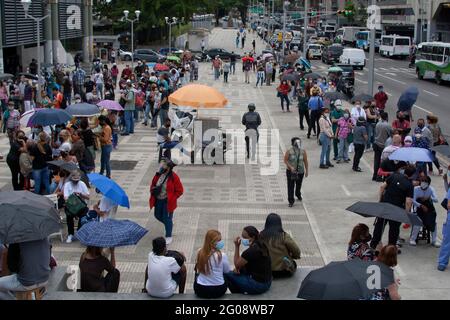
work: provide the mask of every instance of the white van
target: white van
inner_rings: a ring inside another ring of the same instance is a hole
[[[366,57],[364,51],[365,50],[359,49],[349,48],[345,48],[339,60],[340,63],[345,64],[352,65],[354,69],[355,68],[360,68],[361,70],[365,67],[366,63]]]
[[[409,56],[410,52],[411,40],[410,38],[405,36],[391,35],[386,35],[381,37],[381,42],[379,51],[381,56],[394,57],[405,57]]]

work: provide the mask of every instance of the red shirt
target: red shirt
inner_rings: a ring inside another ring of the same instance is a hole
[[[130,78],[132,74],[132,70],[129,68],[125,68],[124,70],[123,68],[122,75],[122,79],[124,76],[128,76],[126,77]]]
[[[384,110],[386,103],[388,99],[388,97],[386,93],[384,92],[379,92],[375,94],[374,98],[376,103],[376,107],[380,110]]]
[[[54,103],[54,108],[59,109],[61,106],[62,102],[64,98],[62,93],[60,92],[58,92],[55,98]]]
[[[167,197],[167,208],[169,213],[174,212],[177,207],[177,199],[182,196],[184,191],[183,186],[180,179],[176,173],[172,171],[169,177],[166,182],[167,183],[166,187]],[[152,194],[149,200],[150,210],[154,207],[156,203],[156,197]],[[157,173],[152,180],[150,190],[155,186],[159,179],[160,175],[161,174]]]
[[[282,94],[286,95],[290,92],[291,88],[289,84],[280,84],[278,88],[278,91]]]

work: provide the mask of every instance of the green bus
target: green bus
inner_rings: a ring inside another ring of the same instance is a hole
[[[450,43],[438,42],[425,42],[418,45],[415,64],[416,66],[416,73],[419,79],[434,79],[437,84],[441,84],[445,81],[450,81]]]

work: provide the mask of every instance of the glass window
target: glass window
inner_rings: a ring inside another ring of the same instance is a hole
[[[396,45],[403,46],[409,46],[410,44],[410,43],[409,39],[396,39]]]

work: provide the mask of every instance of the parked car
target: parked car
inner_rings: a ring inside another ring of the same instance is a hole
[[[167,56],[169,52],[169,48],[167,47],[163,48],[160,48],[159,53],[160,55]],[[173,47],[171,49],[170,47],[170,52],[177,52],[178,50],[177,48]]]
[[[299,49],[302,47],[302,43],[301,38],[297,37],[294,37],[290,43],[289,46],[290,46],[290,50],[293,50],[295,46],[296,47]]]
[[[322,55],[322,50],[323,46],[319,44],[310,44],[307,46],[308,58],[309,60],[313,59],[318,58],[316,59],[321,59]]]
[[[140,60],[144,60],[147,62],[159,62],[166,58],[162,55],[153,50],[149,49],[135,49],[133,57],[135,61]]]
[[[345,48],[339,60],[340,63],[351,65],[355,68],[358,68],[362,70],[365,67],[366,63],[366,58],[364,50],[360,49],[349,48]]]
[[[119,54],[120,60],[125,61],[131,61],[132,57],[132,53],[130,51],[126,51],[121,49],[119,49]]]
[[[322,53],[322,62],[329,64],[331,64],[334,62],[339,62],[340,57],[342,54],[344,49],[342,45],[338,44],[334,44],[323,48]]]
[[[205,50],[205,51],[202,56],[202,60],[207,60],[208,55],[211,59],[212,59],[218,56],[222,59],[230,59],[233,55],[238,59],[242,58],[240,56],[240,55],[234,53],[234,54],[226,50],[219,48],[213,48],[215,49],[211,49]]]

